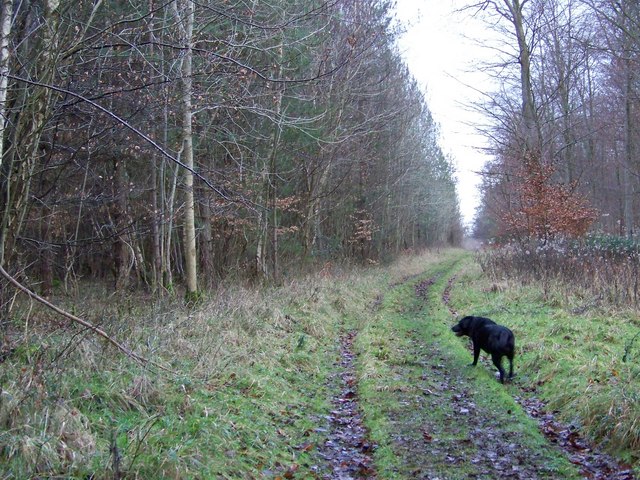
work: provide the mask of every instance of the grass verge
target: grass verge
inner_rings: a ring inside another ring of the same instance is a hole
[[[92,478],[271,478],[291,472],[312,475],[321,470],[314,448],[321,435],[317,427],[330,407],[326,380],[338,347],[334,343],[344,317],[363,309],[367,296],[363,293],[377,277],[375,272],[363,276],[356,271],[334,271],[329,278],[310,278],[293,281],[281,288],[244,288],[236,286],[221,289],[214,297],[201,301],[196,309],[183,309],[177,301],[148,302],[133,298],[115,300],[96,293],[67,307],[92,320],[137,351],[177,372],[175,376],[143,369],[85,332],[62,324],[35,308],[15,309],[6,344],[11,344],[0,364],[0,477],[17,479],[37,477]]]
[[[169,300],[155,301],[131,297],[116,299],[95,291],[65,307],[93,321],[142,354],[179,372],[174,377],[138,367],[83,330],[65,325],[29,304],[15,309],[0,355],[0,478],[13,479],[40,477],[87,478],[321,478],[327,467],[317,453],[330,404],[329,377],[338,354],[337,338],[342,330],[359,330],[357,341],[361,402],[372,438],[379,446],[375,453],[380,478],[414,478],[424,475],[459,478],[498,469],[535,467],[537,478],[575,478],[575,469],[542,439],[535,425],[511,399],[523,387],[532,388],[555,409],[611,451],[638,465],[638,346],[630,342],[639,325],[632,313],[591,310],[575,316],[565,298],[532,287],[488,283],[470,255],[455,250],[403,258],[386,268],[325,269],[322,275],[294,280],[279,288],[224,287],[190,311]],[[494,380],[492,366],[466,367],[472,358],[463,341],[450,334],[453,318],[440,299],[447,279],[456,274],[450,299],[458,312],[488,315],[513,329],[517,337],[516,384],[503,387]],[[428,278],[434,279],[424,298],[418,298],[413,286]],[[496,446],[488,451],[479,442]]]

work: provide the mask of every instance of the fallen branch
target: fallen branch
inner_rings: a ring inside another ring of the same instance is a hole
[[[143,365],[149,364],[168,372],[173,373],[171,370],[136,353],[126,347],[113,338],[103,330],[87,321],[68,312],[53,304],[26,287],[19,282],[12,276],[0,265],[0,274],[12,285],[16,288],[47,307],[66,318],[85,327],[104,339],[127,356],[133,359]]]

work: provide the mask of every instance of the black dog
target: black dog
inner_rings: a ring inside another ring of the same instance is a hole
[[[509,371],[509,378],[513,378],[513,361],[515,345],[515,338],[513,332],[506,327],[497,324],[493,321],[487,318],[475,316],[466,316],[459,321],[456,325],[452,327],[452,331],[458,336],[469,336],[472,340],[473,344],[474,356],[473,366],[477,365],[481,349],[490,354],[493,362],[500,374],[500,381],[504,383],[505,370],[502,367],[502,357],[505,356],[509,359],[510,366]]]

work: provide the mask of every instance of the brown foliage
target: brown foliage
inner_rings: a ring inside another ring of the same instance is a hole
[[[555,170],[554,165],[542,163],[538,153],[527,153],[519,170],[518,180],[514,186],[516,200],[514,204],[500,212],[500,218],[503,224],[504,233],[520,239],[529,239],[534,238],[546,240],[562,235],[577,237],[584,235],[597,216],[597,211],[589,205],[588,200],[576,191],[577,181],[569,184],[556,184],[551,181]]]

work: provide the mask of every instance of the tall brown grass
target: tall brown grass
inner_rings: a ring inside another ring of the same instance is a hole
[[[572,297],[584,300],[582,306],[576,306],[577,309],[599,305],[638,309],[640,305],[639,279],[640,267],[640,248],[634,244],[616,243],[588,239],[583,241],[563,240],[541,244],[535,242],[504,245],[485,249],[478,253],[477,258],[484,273],[494,281],[513,280],[526,284],[540,284],[546,294],[558,290],[566,297]]]

